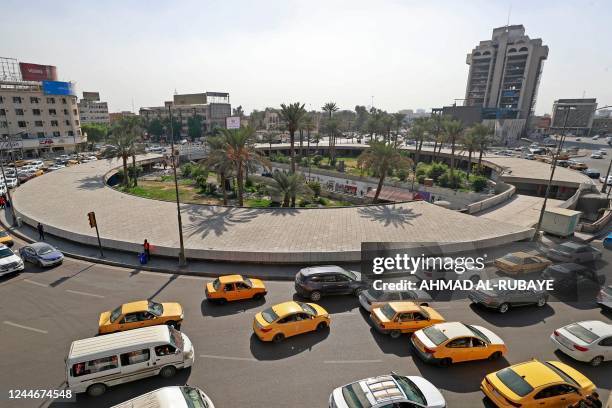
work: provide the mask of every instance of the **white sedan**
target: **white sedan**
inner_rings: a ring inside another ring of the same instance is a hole
[[[573,323],[556,330],[551,334],[550,339],[557,349],[579,361],[590,363],[593,366],[599,366],[602,362],[612,360],[612,324],[607,323],[600,321],[593,320]]]
[[[612,176],[608,176],[607,181],[607,185],[612,185]],[[606,181],[605,177],[600,177],[600,182],[602,183],[606,182]]]
[[[595,159],[602,159],[603,157],[603,155],[599,152],[593,152],[590,156],[590,158]]]

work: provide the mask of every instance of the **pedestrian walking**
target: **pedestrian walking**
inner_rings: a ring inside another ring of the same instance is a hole
[[[0,209],[4,209],[6,205],[6,198],[5,200],[4,196],[0,196]]]
[[[150,245],[147,239],[145,239],[143,245],[145,257],[147,262],[150,260]]]
[[[44,226],[39,222],[38,221],[37,228],[39,235],[39,240],[44,241]]]

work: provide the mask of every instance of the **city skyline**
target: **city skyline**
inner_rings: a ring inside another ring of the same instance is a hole
[[[612,57],[585,45],[610,36],[612,29],[604,23],[609,13],[604,2],[543,2],[536,4],[520,1],[497,3],[473,2],[466,6],[445,2],[430,5],[390,2],[384,7],[359,2],[311,3],[307,6],[297,3],[200,3],[183,2],[179,7],[153,1],[148,9],[118,2],[71,4],[34,2],[26,5],[10,0],[5,6],[6,13],[15,17],[0,27],[0,34],[6,39],[1,55],[27,62],[56,65],[60,80],[75,80],[78,91],[100,91],[112,112],[147,106],[158,106],[171,99],[175,90],[179,93],[228,91],[233,106],[243,105],[245,112],[299,100],[309,109],[319,109],[324,102],[333,100],[343,109],[352,109],[357,105],[373,105],[387,111],[439,107],[464,97],[469,68],[464,58],[479,41],[489,39],[493,28],[509,24],[523,24],[531,38],[541,38],[550,48],[550,55],[544,66],[536,107],[536,114],[550,113],[555,98],[596,97],[601,106],[612,103],[612,90],[604,85],[612,79]],[[560,22],[570,18],[581,23],[581,31],[567,30]],[[38,29],[26,31],[18,29],[26,16]],[[46,45],[41,47],[40,38],[45,38]]]

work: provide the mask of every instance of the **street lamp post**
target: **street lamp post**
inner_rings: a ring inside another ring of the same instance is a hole
[[[556,153],[553,157],[552,161],[552,165],[551,174],[547,185],[543,203],[540,211],[539,218],[533,238],[533,241],[536,241],[540,230],[548,199],[557,164],[557,160],[561,153],[565,139],[565,132],[570,111],[576,109],[572,106],[567,106],[558,109],[565,110],[565,115],[560,137]]]
[[[0,164],[4,186],[5,184],[7,199],[10,204],[12,219],[12,223],[15,227],[17,220],[16,214],[11,195],[10,190],[7,183],[4,166],[4,155],[3,153],[1,158],[0,156]],[[12,138],[9,134],[6,142],[11,144],[12,159],[15,171],[15,179],[17,180],[17,184],[19,183],[17,175],[17,168],[15,163]],[[12,136],[18,136],[26,132],[22,131]]]
[[[176,167],[178,159],[179,158],[175,159],[174,142],[174,133],[173,120],[172,115],[171,106],[168,106],[169,114],[169,122],[171,138],[171,161],[173,169],[173,173],[175,188],[176,197],[177,213],[177,217],[179,233],[179,241],[180,245],[179,254],[179,266],[183,268],[187,264],[185,255],[183,234],[179,194],[177,176],[177,172]]]

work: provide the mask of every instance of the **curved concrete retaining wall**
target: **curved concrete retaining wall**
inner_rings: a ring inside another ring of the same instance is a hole
[[[502,203],[510,199],[514,195],[516,191],[516,187],[512,185],[501,182],[498,182],[498,186],[501,184],[508,187],[501,193],[494,196],[478,202],[471,204],[467,206],[467,214],[475,214],[486,209],[493,207]]]

